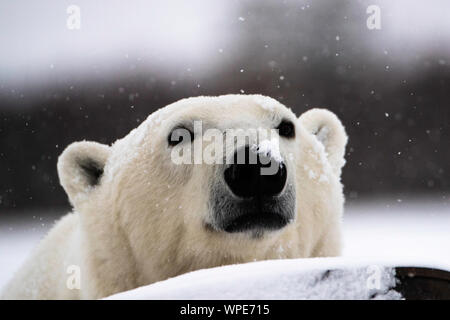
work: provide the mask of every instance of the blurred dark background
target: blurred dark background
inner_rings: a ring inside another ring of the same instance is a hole
[[[342,119],[350,138],[343,178],[347,198],[351,200],[388,195],[400,199],[424,195],[447,199],[450,195],[450,126],[450,3],[441,0],[430,3],[423,1],[304,1],[128,1],[45,1],[0,1],[0,212],[24,212],[34,209],[68,206],[67,198],[59,184],[56,169],[57,157],[69,143],[79,140],[93,140],[108,144],[125,135],[155,110],[184,97],[233,93],[261,93],[279,100],[299,115],[311,107],[325,107],[333,111]],[[372,31],[366,26],[367,8],[371,3],[380,7],[381,29]],[[80,8],[80,30],[67,28],[67,8],[74,4]]]

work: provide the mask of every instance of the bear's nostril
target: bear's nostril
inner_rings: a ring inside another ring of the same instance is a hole
[[[259,154],[257,154],[248,147],[246,147],[237,151],[234,156],[234,163],[225,170],[224,177],[227,184],[233,193],[237,196],[243,198],[252,198],[276,196],[281,193],[285,185],[287,178],[287,174],[286,167],[281,163],[275,162],[276,167],[274,172],[269,172],[274,174],[265,174],[264,169],[273,166],[274,159],[266,163]],[[245,158],[240,154],[244,152]]]

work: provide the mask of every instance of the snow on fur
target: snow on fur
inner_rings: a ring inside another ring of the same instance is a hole
[[[284,161],[279,149],[279,140],[275,138],[271,138],[270,140],[268,139],[262,140],[257,147],[255,146],[253,147],[258,153],[264,155],[262,156],[270,157],[279,163],[283,163]]]

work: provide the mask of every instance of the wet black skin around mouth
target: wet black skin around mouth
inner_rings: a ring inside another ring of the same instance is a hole
[[[270,232],[282,229],[292,222],[295,218],[295,210],[296,205],[295,198],[295,188],[289,184],[283,192],[283,193],[275,197],[245,199],[239,199],[233,196],[222,186],[216,186],[213,192],[210,201],[210,208],[212,216],[210,221],[206,227],[211,231],[231,233],[243,233],[247,232],[260,234],[266,231]]]
[[[277,230],[282,228],[289,223],[289,219],[277,213],[271,212],[265,212],[263,213],[259,212],[257,213],[244,214],[238,217],[231,221],[225,226],[223,226],[223,230],[228,233],[243,232],[256,229],[272,230]]]

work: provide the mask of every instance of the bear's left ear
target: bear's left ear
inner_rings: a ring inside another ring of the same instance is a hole
[[[299,118],[300,125],[304,127],[308,133],[312,134],[324,147],[327,154],[327,157],[335,174],[340,175],[342,167],[345,163],[344,154],[345,156],[345,149],[348,139],[344,127],[341,122],[335,114],[325,109],[312,109],[302,114]]]
[[[106,145],[94,142],[83,141],[73,143],[65,149],[58,159],[57,168],[60,182],[67,194],[71,203],[75,206],[79,200],[85,200],[89,193],[99,185],[104,169],[105,165],[110,153],[110,147]]]

